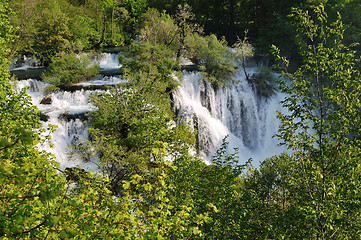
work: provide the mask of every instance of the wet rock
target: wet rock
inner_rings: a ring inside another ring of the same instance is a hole
[[[201,102],[202,106],[207,108],[210,113],[212,113],[212,106],[210,96],[212,89],[211,90],[207,89],[210,87],[204,80],[203,83],[200,88],[200,94]]]
[[[46,122],[51,118],[49,116],[42,113],[40,115],[40,121]]]
[[[40,102],[40,104],[47,105],[48,105],[52,104],[52,100],[51,96],[45,96]]]
[[[88,112],[85,112],[81,113],[64,113],[59,116],[59,119],[62,120],[67,121],[65,122],[70,122],[72,120],[81,119],[79,120],[84,121],[88,120]]]
[[[199,66],[194,64],[190,65],[182,65],[181,68],[182,70],[190,72],[195,72],[199,71]]]

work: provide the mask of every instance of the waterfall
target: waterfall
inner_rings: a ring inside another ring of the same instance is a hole
[[[83,162],[80,158],[76,158],[69,159],[69,146],[73,144],[77,144],[84,140],[88,140],[88,135],[86,117],[86,113],[94,110],[94,106],[89,103],[89,97],[94,93],[100,91],[104,91],[104,85],[114,85],[126,82],[118,76],[104,76],[100,75],[91,80],[77,84],[72,88],[66,91],[61,90],[49,93],[47,90],[49,84],[35,79],[20,80],[13,83],[16,91],[27,87],[27,92],[30,96],[33,104],[42,112],[41,122],[45,130],[50,124],[58,126],[56,131],[51,134],[51,138],[54,148],[51,148],[49,144],[40,147],[40,149],[45,150],[53,154],[60,164],[60,168],[80,166],[87,171],[96,171],[97,165],[91,162]],[[104,68],[119,68],[118,54],[102,54],[96,61]],[[85,90],[89,88],[93,90]]]
[[[279,124],[280,124],[276,117],[276,111],[284,111],[279,102],[285,97],[277,91],[271,98],[265,98],[257,95],[254,91],[251,84],[247,81],[242,71],[237,74],[229,85],[215,89],[211,83],[204,81],[200,73],[188,72],[183,72],[184,76],[184,80],[181,87],[174,93],[174,106],[178,121],[190,122],[193,129],[197,131],[197,145],[203,157],[209,160],[221,143],[223,138],[228,135],[229,149],[238,148],[240,162],[243,163],[252,157],[254,166],[258,166],[259,162],[269,157],[280,153],[285,150],[277,146],[278,142],[273,136],[277,131]],[[247,69],[248,73],[251,74],[255,69]]]
[[[94,171],[97,169],[97,165],[91,162],[84,162],[79,158],[75,158],[69,159],[69,145],[77,144],[84,140],[88,140],[88,135],[86,119],[86,113],[94,110],[94,106],[89,103],[89,97],[94,93],[101,90],[84,90],[82,89],[74,91],[60,91],[47,94],[46,91],[48,84],[38,80],[32,79],[18,81],[15,85],[16,90],[28,87],[27,93],[31,96],[33,105],[37,106],[45,117],[42,117],[42,124],[45,130],[47,129],[49,124],[56,125],[57,127],[56,131],[51,134],[51,140],[55,147],[51,149],[49,145],[41,146],[41,149],[52,153],[60,164],[60,168],[80,166],[87,171]],[[114,76],[112,77],[106,77],[85,82],[79,85],[85,87],[90,85],[95,86],[112,85],[124,82],[121,78]],[[44,99],[50,99],[48,103]]]
[[[40,67],[41,64],[39,60],[33,57],[22,56],[24,57],[19,57],[12,60],[9,69],[12,70],[26,70],[30,68],[36,68]]]
[[[46,89],[48,84],[38,80],[33,79],[29,79],[16,82],[15,89],[21,89],[28,86],[27,92],[31,97],[33,105],[37,106],[39,110],[41,110],[44,117],[42,117],[42,124],[45,129],[47,129],[49,124],[55,125],[57,126],[57,130],[51,134],[51,140],[55,148],[51,148],[49,144],[43,145],[39,149],[45,150],[53,154],[58,162],[60,163],[60,168],[70,167],[80,165],[86,170],[90,171],[97,167],[87,163],[83,163],[80,159],[72,161],[68,159],[68,146],[71,144],[75,144],[81,140],[86,140],[88,136],[86,123],[75,117],[73,119],[65,117],[67,116],[83,114],[91,110],[92,106],[88,102],[91,91],[80,90],[73,92],[60,91],[49,94],[46,94]],[[46,103],[42,102],[45,98],[52,99]]]
[[[264,98],[257,95],[251,85],[246,79],[243,73],[239,72],[234,78],[229,85],[215,89],[211,83],[204,81],[200,73],[183,71],[184,79],[181,86],[174,93],[174,108],[178,121],[190,122],[193,129],[197,131],[197,146],[205,160],[209,160],[221,143],[223,138],[228,135],[229,149],[238,148],[240,162],[243,163],[250,158],[254,159],[253,163],[256,167],[259,162],[270,156],[281,153],[284,149],[277,147],[277,140],[271,137],[277,132],[279,122],[276,117],[276,111],[283,111],[280,102],[284,96],[278,92],[269,98]],[[28,93],[31,97],[33,104],[42,111],[42,123],[45,129],[50,124],[58,125],[57,130],[51,134],[54,148],[43,146],[44,149],[54,154],[62,169],[79,165],[87,171],[95,171],[98,167],[90,162],[85,163],[80,159],[68,159],[68,146],[79,142],[88,138],[87,124],[85,114],[95,109],[89,102],[89,96],[97,91],[104,91],[104,85],[114,85],[126,82],[118,76],[104,76],[100,75],[92,80],[77,84],[74,88],[62,91],[47,93],[48,84],[34,79],[21,80],[14,83],[16,89],[28,88]],[[118,54],[104,54],[95,60],[105,69],[120,68],[118,60]],[[246,70],[251,74],[255,70],[251,68]]]
[[[92,59],[92,61],[98,63],[101,69],[117,69],[122,67],[123,66],[119,64],[119,54],[109,53],[103,53],[99,55],[101,56],[95,57],[97,58]]]

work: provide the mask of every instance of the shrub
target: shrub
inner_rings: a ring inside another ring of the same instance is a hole
[[[205,74],[207,79],[213,83],[220,85],[224,85],[226,81],[230,79],[235,72],[236,66],[234,59],[227,45],[227,43],[224,39],[218,40],[215,35],[211,35],[203,37],[196,33],[195,34],[189,35],[186,39],[186,44],[187,50],[186,56],[195,64],[199,65],[201,71]]]
[[[49,66],[48,70],[42,76],[43,80],[51,84],[56,87],[69,86],[73,84],[81,82],[89,79],[99,74],[99,65],[91,63],[87,56],[83,55],[79,56],[75,54],[65,54],[61,53],[55,58]]]
[[[257,95],[261,97],[265,97],[268,98],[274,94],[276,90],[276,88],[274,84],[274,77],[272,72],[271,69],[265,66],[261,66],[260,65],[250,79],[253,88]]]
[[[149,42],[144,43],[137,43],[132,45],[130,50],[126,59],[121,59],[120,62],[124,65],[125,71],[130,79],[134,82],[139,82],[139,80],[144,78],[132,77],[130,75],[136,75],[141,73],[149,76],[148,80],[153,78],[155,87],[156,85],[159,92],[169,92],[179,85],[179,82],[173,77],[173,73],[174,73],[180,69],[179,63],[176,58],[176,52],[172,50],[163,44],[153,44]]]

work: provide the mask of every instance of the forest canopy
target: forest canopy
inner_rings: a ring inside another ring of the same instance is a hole
[[[149,8],[155,8],[162,13],[163,11],[176,19],[179,12],[179,5],[183,5],[185,1],[177,0],[166,1],[162,0],[67,0],[28,0],[24,1],[8,0],[11,10],[10,21],[18,37],[11,45],[10,55],[33,55],[38,57],[46,63],[60,51],[79,51],[128,45],[131,41],[137,39],[146,20],[143,15]],[[319,1],[309,0],[285,1],[273,0],[267,1],[245,0],[192,0],[187,2],[193,17],[189,19],[193,26],[203,26],[206,35],[215,34],[219,39],[225,37],[230,46],[234,44],[238,38],[243,39],[245,30],[248,30],[247,37],[255,48],[257,54],[267,55],[272,44],[280,47],[286,56],[294,59],[299,56],[295,27],[292,26],[289,16],[292,7],[308,10],[322,2],[331,20],[336,20],[338,11],[343,17],[345,43],[351,44],[359,39],[361,21],[358,16],[361,9],[360,0],[346,1]]]

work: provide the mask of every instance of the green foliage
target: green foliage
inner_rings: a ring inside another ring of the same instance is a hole
[[[315,18],[311,18],[308,12],[297,9],[293,9],[293,16],[299,27],[301,52],[304,59],[303,65],[293,74],[283,73],[283,78],[278,81],[281,91],[288,95],[282,103],[289,110],[288,114],[278,114],[282,124],[277,135],[285,146],[293,151],[292,157],[286,159],[289,167],[288,172],[289,193],[294,204],[294,211],[298,213],[299,221],[293,228],[302,229],[301,238],[312,238],[321,239],[334,237],[347,239],[358,238],[360,226],[358,212],[360,211],[359,190],[360,168],[360,142],[358,138],[360,130],[359,112],[360,106],[360,84],[359,59],[355,59],[355,52],[343,44],[343,27],[340,17],[333,23],[329,23],[322,4],[313,10]],[[280,59],[278,49],[274,48],[274,54]]]
[[[86,8],[84,14],[91,17],[95,22],[97,32],[99,37],[97,43],[93,47],[121,46],[126,42],[129,43],[136,35],[136,27],[140,21],[141,16],[145,12],[147,5],[146,1],[142,0],[137,1],[131,0],[119,1],[103,0],[101,1],[89,1],[85,6]]]
[[[15,41],[9,44],[11,51],[10,55],[12,56],[20,52],[31,52],[31,49],[34,44],[35,38],[37,31],[35,24],[40,16],[35,13],[37,13],[36,6],[35,2],[31,3],[31,2],[26,3],[23,1],[17,1],[13,0],[9,2],[9,8],[13,9],[13,13],[9,15],[10,22],[13,27],[15,31],[16,36],[18,36]]]
[[[220,0],[216,1],[196,0],[187,1],[175,0],[168,1],[160,0],[124,0],[120,1],[106,0],[97,1],[93,0],[73,0],[28,0],[24,1],[9,0],[10,6],[14,13],[10,16],[11,23],[19,37],[14,44],[11,44],[11,55],[24,54],[37,56],[47,62],[59,51],[66,50],[68,46],[81,46],[87,50],[102,47],[122,46],[129,43],[140,35],[140,30],[144,21],[144,14],[150,7],[154,7],[165,16],[169,14],[173,16],[178,26],[178,35],[172,44],[180,43],[183,49],[184,33],[193,28],[191,32],[203,25],[207,34],[212,33],[218,36],[226,36],[228,43],[234,43],[246,28],[250,30],[248,35],[258,54],[267,55],[271,43],[281,46],[286,55],[292,57],[299,57],[296,46],[295,32],[287,17],[292,7],[306,9],[323,2],[330,13],[332,19],[336,19],[338,11],[342,13],[346,30],[345,39],[348,43],[354,42],[360,34],[359,27],[361,23],[357,13],[360,5],[358,0],[348,1],[321,1],[299,0],[290,2],[285,0],[271,0],[264,2],[253,0],[246,1],[236,0]],[[164,21],[164,25],[168,30],[173,28],[169,21]]]
[[[203,37],[196,33],[194,33],[186,38],[185,43],[187,47],[186,57],[187,57],[194,63],[200,66],[200,70],[204,73],[206,78],[213,83],[221,86],[225,84],[227,80],[230,80],[231,76],[236,72],[236,66],[233,57],[229,49],[225,40],[218,40],[215,35],[211,35]]]
[[[188,238],[195,233],[200,236],[201,232],[195,227],[189,227],[189,221],[197,221],[201,224],[207,216],[207,212],[194,218],[189,214],[191,207],[183,206],[179,209],[175,210],[173,205],[169,202],[168,195],[168,191],[174,187],[167,183],[168,176],[165,171],[167,165],[161,165],[154,173],[152,178],[148,179],[138,174],[132,175],[129,180],[123,182],[123,187],[124,191],[121,197],[114,197],[108,189],[109,183],[106,178],[95,175],[90,176],[88,180],[81,181],[77,187],[69,188],[63,195],[63,200],[58,202],[56,214],[51,216],[43,229],[43,235],[32,233],[30,237],[50,236],[52,239],[73,238],[89,239],[90,238],[113,239],[134,239],[134,235],[139,239],[169,239],[170,236],[177,238]]]
[[[167,128],[167,122],[170,121],[170,117],[166,107],[169,107],[169,102],[164,96],[158,95],[154,96],[148,89],[129,89],[121,87],[116,87],[110,90],[110,93],[102,93],[92,96],[91,101],[98,109],[98,111],[92,114],[93,122],[94,126],[104,130],[107,135],[112,135],[122,141],[129,148],[139,149],[140,148],[147,149],[149,154],[154,139],[151,133],[161,136],[163,135],[159,128],[161,126],[163,128]],[[157,131],[149,131],[148,135],[146,131],[148,127],[153,127],[159,130]]]
[[[184,55],[196,64],[200,66],[200,70],[205,74],[207,79],[217,85],[223,85],[226,81],[230,79],[236,68],[233,56],[230,52],[225,39],[219,40],[213,35],[202,37],[196,32],[201,30],[196,25],[188,22],[193,18],[188,5],[183,7],[185,8],[180,7],[177,17],[178,27],[175,23],[174,19],[167,14],[163,13],[161,14],[155,9],[150,8],[144,15],[143,27],[140,32],[140,43],[133,43],[129,55],[129,61],[125,63],[125,67],[128,67],[132,72],[141,70],[146,72],[154,70],[152,74],[163,74],[158,78],[170,85],[169,86],[170,91],[178,85],[171,76],[172,71],[180,69],[176,59]]]
[[[233,45],[233,49],[234,53],[233,53],[236,57],[244,62],[246,62],[247,58],[255,56],[254,55],[255,50],[254,48],[247,37],[247,35],[249,31],[247,30],[245,30],[245,35],[243,39],[238,38],[237,42]]]
[[[99,65],[95,64],[92,64],[86,55],[66,54],[62,53],[53,59],[47,70],[42,76],[43,80],[51,84],[55,87],[69,86],[76,83],[87,80],[99,74]]]
[[[344,36],[345,38],[345,42],[349,44],[359,41],[361,34],[360,28],[361,24],[361,20],[360,16],[355,12],[359,12],[361,9],[361,5],[359,0],[356,0],[352,1],[336,1],[334,6],[331,6],[334,12],[340,12],[342,16],[345,28],[345,32]],[[358,57],[360,54],[360,46],[356,46],[357,52]]]
[[[140,41],[144,42],[148,42],[154,45],[160,44],[164,45],[168,47],[178,43],[176,42],[178,33],[178,28],[173,19],[169,15],[164,13],[159,13],[155,8],[149,8],[143,16],[143,25],[140,31]]]
[[[168,143],[172,151],[176,152],[178,148],[188,144],[193,144],[194,140],[194,136],[189,132],[189,127],[181,124],[177,126],[173,126],[173,114],[171,111],[169,95],[165,92],[164,84],[155,75],[145,74],[140,72],[131,76],[132,85],[117,86],[111,89],[106,93],[99,93],[91,97],[91,101],[99,110],[91,114],[92,123],[95,129],[92,132],[92,143],[95,151],[101,152],[101,158],[108,171],[114,181],[114,186],[120,183],[118,177],[123,178],[128,172],[146,172],[150,166],[149,163],[151,159],[152,151],[159,141]]]
[[[144,79],[148,75],[152,79],[156,81],[153,83],[157,85],[157,92],[169,92],[179,85],[181,83],[174,76],[174,72],[180,69],[179,63],[175,57],[176,53],[164,45],[162,44],[158,44],[154,45],[150,43],[146,42],[146,43],[137,44],[133,44],[128,54],[128,59],[123,60],[124,67],[126,73],[130,74],[131,79],[138,84],[142,80],[149,81]],[[140,77],[132,77],[131,74],[134,73],[139,73],[139,75],[145,75]]]
[[[133,26],[136,26],[140,21],[141,23],[141,17],[147,9],[148,5],[147,1],[145,0],[127,0],[123,1],[124,6],[130,14],[131,18],[130,21],[132,22]]]
[[[174,24],[174,20],[169,15],[164,13],[160,14],[156,9],[149,9],[143,16],[144,19],[140,33],[139,41],[132,44],[126,58],[121,60],[127,73],[142,72],[151,76],[155,79],[160,92],[169,92],[181,84],[175,77],[175,72],[180,70],[179,62],[177,58],[178,45],[178,27]],[[139,82],[137,77],[131,77],[135,82]]]
[[[151,181],[139,186],[135,185],[145,179],[139,175],[134,175],[130,181],[124,181],[124,188],[128,190],[125,197],[127,198],[130,194],[138,196],[139,191],[145,193],[142,197],[138,197],[134,204],[136,210],[134,215],[141,219],[140,223],[145,222],[134,230],[146,239],[183,239],[187,238],[188,239],[192,236],[202,236],[199,226],[208,221],[209,212],[215,209],[210,205],[208,206],[209,210],[197,215],[191,214],[192,207],[185,205],[175,205],[169,198],[173,196],[170,193],[175,186],[168,182],[169,177],[164,167],[171,167],[160,162],[160,168],[155,170],[157,174]],[[158,154],[159,160],[162,160],[162,156]],[[161,154],[162,149],[159,149]]]
[[[66,50],[66,44],[68,44],[71,33],[69,28],[70,16],[67,16],[64,10],[64,6],[68,6],[64,0],[55,0],[53,1],[45,1],[38,4],[36,10],[42,13],[42,15],[35,24],[37,31],[36,35],[33,49],[36,56],[41,56],[43,61],[49,62],[53,56],[55,56],[58,52]]]
[[[9,53],[8,44],[12,42],[14,38],[13,32],[13,28],[10,26],[9,21],[8,14],[9,16],[10,11],[8,7],[5,3],[1,3],[0,6],[0,38],[0,66],[2,70],[1,73],[1,80],[5,84],[0,84],[1,88],[5,87],[8,76],[8,71],[6,71],[9,62],[6,57],[7,57],[8,53]]]
[[[70,47],[67,48],[72,52],[78,52],[84,49],[89,49],[95,45],[97,41],[100,37],[100,33],[96,30],[96,27],[95,20],[87,16],[75,15],[71,20],[69,27],[72,34],[71,42],[77,46],[75,50]]]
[[[46,66],[55,55],[62,51],[80,51],[83,49],[87,50],[95,48],[113,46],[122,46],[125,42],[129,42],[136,37],[136,27],[139,23],[142,15],[145,12],[147,4],[145,0],[139,1],[128,0],[126,1],[112,1],[108,0],[98,1],[81,1],[53,0],[45,1],[41,0],[21,1],[10,0],[10,6],[15,13],[10,15],[11,24],[14,28],[18,37],[15,42],[11,45],[11,55],[23,54],[36,56],[42,59]]]
[[[56,206],[51,204],[61,191],[60,187],[63,182],[54,168],[56,164],[50,159],[48,154],[39,150],[36,146],[37,144],[44,143],[45,139],[41,135],[43,131],[39,119],[39,111],[31,105],[31,100],[24,90],[19,93],[14,92],[9,81],[8,62],[5,58],[8,52],[7,45],[11,39],[11,28],[9,28],[8,11],[3,1],[0,5],[0,26],[1,30],[0,41],[0,57],[1,61],[0,88],[0,180],[1,184],[0,197],[0,237],[7,239],[23,238],[23,236],[32,232],[38,232],[47,220],[49,215]]]
[[[280,239],[284,238],[303,239],[303,230],[307,230],[301,220],[300,215],[295,210],[294,203],[290,197],[289,190],[289,167],[291,167],[288,163],[290,156],[284,153],[279,156],[274,156],[263,161],[257,169],[252,166],[249,167],[246,172],[242,174],[239,191],[240,199],[244,213],[242,217],[241,236],[245,239]]]
[[[200,229],[204,235],[203,239],[235,239],[239,238],[243,223],[240,219],[245,213],[237,191],[240,182],[239,175],[246,165],[239,165],[236,154],[227,154],[227,144],[224,139],[222,146],[219,148],[210,165],[205,164],[202,160],[191,156],[186,151],[182,151],[172,163],[176,168],[170,170],[170,177],[175,187],[170,194],[172,196],[171,201],[174,201],[176,206],[183,205],[188,205],[193,207],[192,215],[198,214],[209,210],[209,202],[218,210],[210,212],[208,221],[203,224]]]
[[[276,87],[274,83],[274,77],[273,73],[270,68],[269,68],[265,66],[261,66],[257,68],[255,73],[251,76],[250,80],[254,89],[258,96],[264,97],[267,98],[271,97],[275,92],[276,91]]]
[[[194,22],[195,18],[195,16],[190,5],[186,4],[179,4],[177,8],[177,11],[174,17],[176,21],[178,26],[179,32],[178,40],[180,45],[178,49],[178,52],[177,57],[181,57],[184,56],[185,52],[185,40],[187,36],[193,33],[201,33],[203,32],[203,28],[198,24]]]

